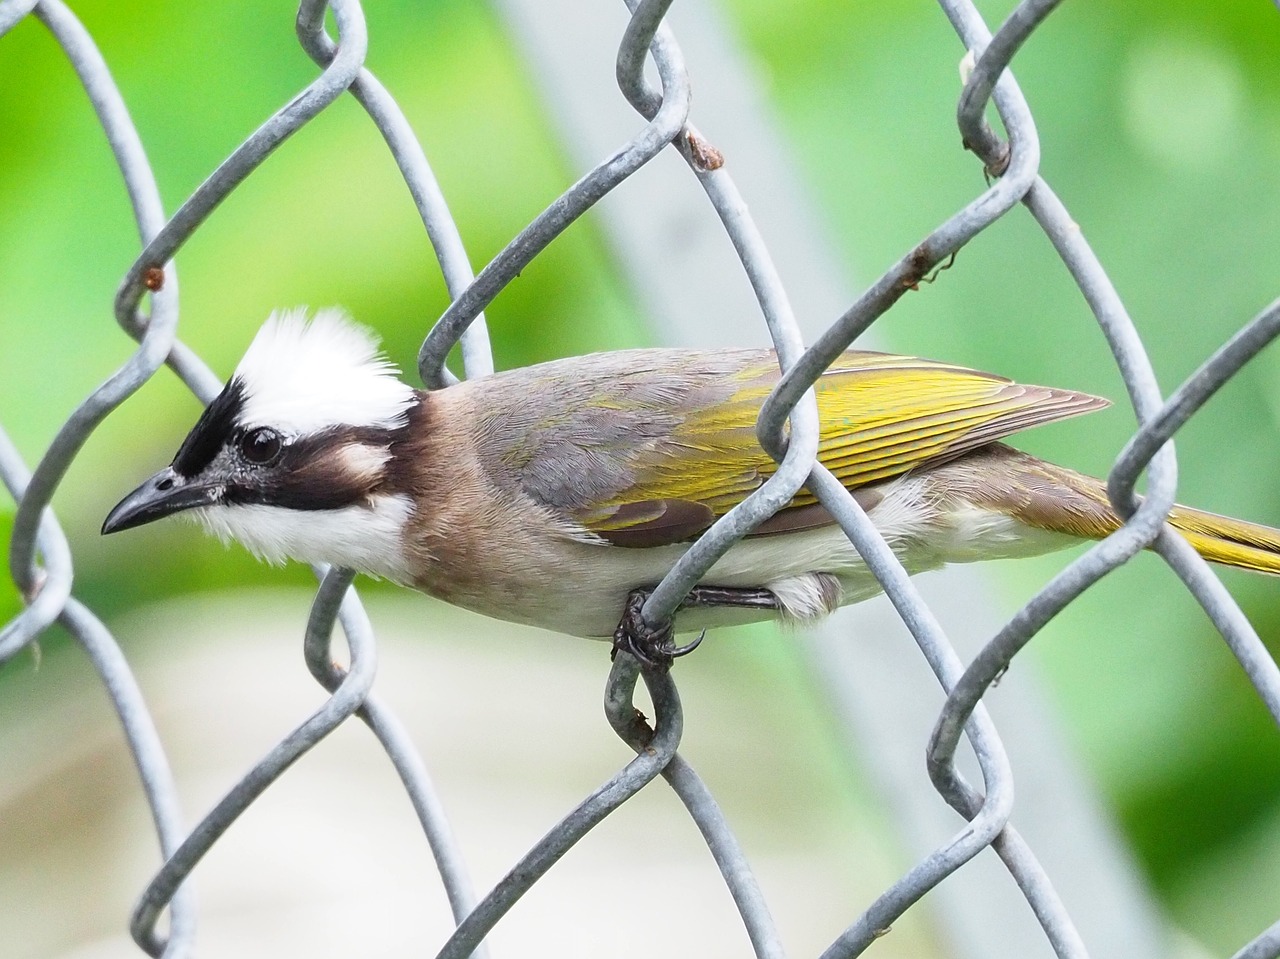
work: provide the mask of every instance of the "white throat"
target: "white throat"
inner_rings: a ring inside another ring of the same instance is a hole
[[[368,504],[329,510],[296,510],[270,505],[219,505],[191,510],[189,514],[225,543],[235,539],[256,556],[276,565],[290,558],[307,563],[324,563],[346,567],[404,584],[413,579],[404,558],[402,532],[412,511],[410,500],[403,495],[375,495]]]

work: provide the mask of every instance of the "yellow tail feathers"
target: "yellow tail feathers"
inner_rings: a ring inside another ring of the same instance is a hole
[[[1182,534],[1195,549],[1207,560],[1245,569],[1280,575],[1280,530],[1181,506],[1175,506],[1169,516],[1169,523]]]
[[[1031,527],[1082,539],[1100,539],[1120,528],[1121,520],[1110,505],[1104,481],[1044,461],[996,442],[934,471],[939,493],[961,491],[969,503],[999,512]],[[1167,520],[1207,560],[1245,569],[1280,575],[1280,530],[1175,504]]]

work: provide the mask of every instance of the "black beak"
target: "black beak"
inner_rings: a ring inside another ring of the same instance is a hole
[[[210,505],[216,502],[219,488],[193,480],[187,480],[175,472],[172,467],[166,467],[146,481],[114,507],[104,521],[102,531],[103,535],[142,525],[187,509]]]

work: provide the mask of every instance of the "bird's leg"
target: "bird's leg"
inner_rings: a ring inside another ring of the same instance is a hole
[[[728,587],[719,587],[698,585],[693,588],[681,603],[680,609],[714,607],[722,607],[726,606],[777,611],[782,608],[774,592],[764,588]]]
[[[633,656],[646,668],[668,670],[674,659],[692,652],[701,642],[705,635],[705,629],[693,642],[677,647],[673,642],[673,623],[669,620],[655,628],[644,621],[640,611],[653,590],[641,588],[630,591],[628,595],[621,620],[613,636],[614,655],[621,650]],[[731,606],[759,609],[779,610],[781,606],[772,591],[761,588],[739,588],[704,586],[694,586],[681,603],[679,609]]]

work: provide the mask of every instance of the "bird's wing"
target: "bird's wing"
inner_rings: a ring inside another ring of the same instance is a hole
[[[641,350],[602,378],[586,377],[570,413],[559,403],[555,413],[541,412],[532,432],[555,444],[526,456],[522,473],[526,489],[591,532],[616,545],[651,546],[690,540],[761,485],[777,468],[758,443],[754,429],[761,405],[779,378],[773,354],[761,351],[731,351],[720,355]],[[950,459],[1023,429],[1099,409],[1106,400],[1069,390],[1020,385],[1002,377],[920,358],[852,351],[842,355],[816,383],[821,426],[819,458],[850,491]],[[804,488],[785,509],[755,532],[764,534],[824,524],[832,520]]]

